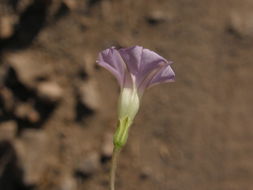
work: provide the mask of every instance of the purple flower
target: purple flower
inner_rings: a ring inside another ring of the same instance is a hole
[[[140,46],[133,46],[133,47],[121,49],[118,50],[113,47],[100,52],[99,57],[97,63],[111,72],[117,79],[120,85],[121,89],[121,96],[120,100],[119,113],[120,117],[123,117],[132,112],[131,119],[133,119],[137,112],[139,107],[139,101],[145,90],[146,89],[157,84],[174,81],[175,75],[170,65],[172,62],[168,61],[156,53],[148,49],[146,49]]]
[[[122,89],[123,88],[136,88],[139,95],[143,94],[145,89],[157,84],[162,83],[174,81],[175,75],[170,65],[173,62],[168,61],[154,52],[148,49],[146,49],[140,46],[134,46],[132,47],[118,50],[113,47],[102,51],[99,55],[98,64],[103,67],[110,71],[117,79]]]
[[[144,48],[140,46],[134,46],[132,47],[118,50],[113,47],[100,52],[99,57],[97,63],[111,72],[117,79],[120,85],[121,89],[121,93],[119,101],[119,122],[118,127],[116,133],[114,137],[114,144],[118,147],[122,147],[126,143],[128,132],[128,130],[131,125],[134,118],[138,111],[140,103],[140,100],[145,90],[146,89],[157,84],[174,81],[175,75],[170,65],[172,62],[168,61],[154,52],[150,50]]]

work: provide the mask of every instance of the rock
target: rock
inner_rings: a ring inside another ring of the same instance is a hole
[[[100,102],[99,96],[97,90],[97,85],[95,81],[93,80],[89,80],[86,82],[81,84],[78,88],[78,96],[80,100],[81,105],[82,104],[89,109],[93,111],[94,111],[98,110],[101,105]]]
[[[75,180],[72,176],[66,174],[60,178],[59,187],[56,189],[63,190],[76,190],[77,186],[77,184]]]
[[[76,0],[63,0],[63,2],[69,9],[70,10],[75,10],[78,6],[78,4]]]
[[[159,154],[161,158],[161,159],[165,160],[169,159],[170,156],[170,152],[167,146],[163,144],[161,144],[159,148]]]
[[[0,87],[1,89],[4,85],[7,71],[8,71],[7,65],[6,64],[2,64],[2,66],[0,63]]]
[[[15,121],[7,121],[0,123],[0,142],[2,141],[9,140],[13,140],[15,138],[17,131],[17,125]]]
[[[27,129],[22,132],[20,139],[15,140],[15,151],[16,149],[18,160],[19,158],[20,166],[23,171],[23,181],[25,185],[33,185],[38,184],[44,173],[47,167],[51,155],[48,150],[50,146],[49,142],[48,141],[48,137],[46,133],[40,130],[34,129]]]
[[[84,65],[84,69],[87,74],[88,72],[88,75],[92,75],[94,73],[95,69],[96,61],[95,63],[96,58],[91,54],[89,53],[85,53],[83,57]]]
[[[252,11],[247,11],[243,12],[239,12],[241,13],[235,12],[233,12],[230,16],[230,22],[229,26],[230,30],[231,30],[238,35],[242,37],[249,37],[253,38],[253,15]]]
[[[0,102],[2,102],[2,107],[5,112],[11,112],[13,110],[14,106],[14,98],[12,92],[8,89],[4,87],[1,88],[0,86]]]
[[[35,110],[34,110],[33,106],[27,103],[20,103],[22,104],[18,104],[15,110],[15,114],[17,118],[24,120],[28,120],[29,122],[34,123],[38,122],[40,120],[40,116],[38,112]]]
[[[102,161],[105,161],[111,158],[112,157],[113,149],[113,134],[111,133],[106,133],[106,136],[105,134],[102,146]]]
[[[45,59],[47,58],[40,53],[41,52],[26,50],[28,51],[14,52],[10,53],[6,53],[3,58],[4,62],[5,63],[10,66],[10,67],[14,72],[19,82],[28,88],[36,88],[37,85],[39,80],[47,78],[48,74],[49,73],[50,73],[49,67],[47,64],[48,60]]]
[[[19,0],[18,2],[17,0],[16,9],[19,13],[20,13],[24,12],[28,6],[30,6],[33,2],[33,0]]]
[[[159,10],[155,10],[155,11],[150,12],[147,16],[146,18],[148,23],[150,24],[154,24],[152,25],[164,22],[171,20],[170,16],[166,15],[166,13]]]
[[[108,23],[108,20],[111,24],[115,19],[115,18],[111,13],[113,8],[112,6],[112,2],[111,4],[110,0],[105,0],[101,1],[101,11],[103,19],[107,21]]]
[[[62,89],[57,83],[48,81],[49,82],[42,82],[38,85],[37,92],[39,97],[49,102],[54,103],[58,102],[63,96],[63,91]]]
[[[0,19],[0,39],[6,39],[12,36],[14,32],[14,25],[15,21],[14,17],[8,16],[1,16]]]
[[[147,167],[145,167],[141,169],[140,175],[140,179],[144,180],[151,177],[153,172],[152,172],[151,168]]]
[[[1,190],[2,188],[3,180],[7,185],[10,180],[13,184],[13,181],[18,182],[16,181],[21,182],[21,172],[17,166],[15,151],[13,147],[12,142],[8,141],[0,141],[0,172]],[[5,186],[7,189],[11,189],[13,188],[8,188],[8,185]],[[5,189],[4,187],[3,189]]]
[[[92,152],[85,158],[79,164],[76,169],[76,175],[82,177],[89,177],[95,173],[100,167],[100,158],[98,153],[96,152]]]

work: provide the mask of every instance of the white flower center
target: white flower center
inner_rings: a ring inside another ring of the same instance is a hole
[[[127,117],[131,120],[133,120],[138,111],[140,103],[140,100],[138,95],[137,90],[136,88],[130,89],[132,88],[123,88],[120,96],[119,105],[119,119],[123,119]]]

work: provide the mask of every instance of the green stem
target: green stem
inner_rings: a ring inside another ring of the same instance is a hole
[[[120,148],[114,147],[113,151],[112,160],[110,175],[110,190],[115,190],[115,179],[116,173],[117,163],[118,157],[120,153]]]

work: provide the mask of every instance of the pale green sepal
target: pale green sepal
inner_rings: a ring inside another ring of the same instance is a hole
[[[117,149],[120,149],[126,144],[128,136],[128,132],[130,127],[132,123],[132,120],[128,117],[123,118],[125,119],[120,119],[118,122],[118,124],[114,137],[113,141],[114,145]]]

